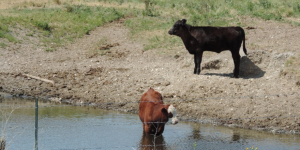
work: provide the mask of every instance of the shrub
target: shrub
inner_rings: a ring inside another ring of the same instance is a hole
[[[270,2],[267,0],[259,0],[260,4],[264,7],[263,8],[267,9],[271,8],[272,5],[271,2]]]
[[[55,3],[59,5],[61,4],[61,1],[59,0],[54,0]]]
[[[37,22],[39,21],[35,22],[35,26],[41,29],[46,31],[50,31],[50,27],[48,23],[46,22]]]
[[[254,5],[250,0],[249,2],[248,0],[247,5],[248,10],[253,11],[254,9]]]

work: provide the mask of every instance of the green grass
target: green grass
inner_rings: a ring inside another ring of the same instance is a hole
[[[84,35],[88,34],[97,27],[101,26],[106,23],[124,17],[126,13],[125,10],[118,10],[113,8],[95,7],[90,7],[82,5],[67,5],[63,8],[41,9],[32,9],[10,10],[6,16],[0,16],[1,23],[0,26],[0,38],[5,38],[11,41],[15,41],[15,39],[10,32],[9,28],[14,28],[17,24],[22,26],[28,28],[34,32],[39,32],[39,35],[46,47],[52,47],[48,49],[55,49],[68,41],[73,41],[74,39],[82,37]]]
[[[9,29],[8,25],[6,25],[6,23],[5,19],[1,18],[0,19],[0,38],[4,38],[8,40],[10,42],[16,42],[17,40],[11,35],[11,31]]]
[[[55,49],[65,43],[88,34],[97,27],[117,19],[127,17],[124,24],[131,30],[132,37],[139,40],[145,44],[145,50],[161,48],[171,49],[178,46],[182,42],[178,38],[168,35],[167,32],[177,20],[183,18],[187,19],[187,23],[192,25],[207,26],[246,26],[240,16],[248,16],[261,18],[267,20],[274,20],[286,22],[296,25],[300,25],[300,23],[285,20],[289,17],[296,18],[300,18],[300,1],[296,0],[288,0],[284,1],[276,0],[259,0],[255,1],[237,0],[214,0],[210,1],[200,0],[110,0],[87,0],[84,2],[101,2],[110,3],[115,2],[118,6],[127,3],[136,3],[145,5],[145,9],[137,9],[133,7],[124,8],[116,7],[116,8],[96,6],[94,7],[82,5],[72,5],[56,0],[55,3],[61,7],[54,8],[47,8],[39,7],[35,9],[24,8],[19,10],[15,9],[5,12],[6,15],[0,15],[0,38],[5,38],[12,42],[17,42],[16,37],[11,33],[10,29],[20,25],[31,30],[33,32],[26,34],[33,37],[33,33],[38,33],[43,42],[48,49],[47,51]]]
[[[241,16],[257,17],[266,20],[273,20],[292,23],[292,24],[299,25],[300,23],[286,21],[285,18],[289,17],[300,18],[300,1],[294,0],[281,1],[277,0],[272,1],[270,0],[259,0],[255,2],[243,0],[225,0],[219,1],[215,0],[211,1],[187,0],[143,0],[153,2],[148,13],[141,11],[140,14],[126,20],[125,25],[130,28],[133,36],[140,40],[145,40],[145,50],[161,48],[167,48],[172,49],[172,47],[177,47],[180,40],[173,39],[177,37],[170,37],[167,32],[177,20],[184,18],[188,20],[187,23],[192,25],[205,26],[240,26],[244,27],[246,26],[241,19]],[[142,36],[144,32],[150,32],[154,31],[152,35]],[[156,34],[158,30],[163,34]],[[151,11],[156,11],[152,13]]]

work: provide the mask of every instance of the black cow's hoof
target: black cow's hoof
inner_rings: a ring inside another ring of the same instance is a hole
[[[234,76],[236,75],[232,76],[235,78],[239,78],[239,76]]]

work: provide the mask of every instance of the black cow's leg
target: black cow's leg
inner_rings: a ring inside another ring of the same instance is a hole
[[[194,64],[195,62],[194,74],[200,74],[200,70],[201,72],[200,67],[202,59],[202,53],[200,54],[194,54]]]
[[[241,57],[238,50],[234,51],[232,51],[232,56],[234,63],[234,69],[233,73],[235,78],[239,78],[239,71],[240,61],[240,57]]]

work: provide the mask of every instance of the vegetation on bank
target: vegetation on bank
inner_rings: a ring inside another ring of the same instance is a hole
[[[0,18],[1,24],[0,24],[3,35],[2,37],[6,38],[10,41],[15,41],[16,43],[15,37],[12,37],[13,34],[10,32],[10,28],[19,28],[17,27],[22,26],[32,31],[26,35],[28,36],[32,36],[36,34],[38,36],[42,39],[42,41],[47,48],[55,49],[57,46],[61,46],[68,41],[72,41],[77,38],[79,38],[86,34],[90,34],[90,31],[108,22],[124,17],[124,13],[114,8],[92,7],[81,5],[67,5],[62,8],[54,8],[32,9],[24,9],[16,10],[18,9],[9,10],[5,16],[2,15]]]
[[[243,16],[248,16],[261,18],[265,20],[274,20],[293,24],[300,25],[296,18],[300,17],[300,0],[288,0],[284,1],[276,0],[258,0],[254,1],[240,0],[214,0],[210,1],[198,0],[80,0],[76,1],[70,0],[42,0],[38,2],[32,1],[20,4],[11,9],[0,10],[0,38],[3,38],[10,42],[22,42],[16,35],[12,30],[21,26],[32,31],[25,36],[38,36],[42,41],[46,51],[51,51],[64,44],[89,33],[97,27],[109,22],[122,18],[126,18],[124,23],[131,31],[132,38],[137,39],[144,44],[145,50],[164,48],[162,49],[172,49],[182,44],[179,38],[170,37],[167,32],[177,20],[183,18],[187,19],[189,24],[195,25],[230,26],[246,26],[243,21]],[[5,47],[9,43],[0,42],[0,47]]]
[[[279,1],[263,0],[252,1],[240,0],[203,1],[193,0],[110,0],[87,0],[75,4],[71,1],[67,0],[53,0],[58,7],[48,7],[47,3],[24,2],[23,4],[9,10],[1,10],[6,15],[0,15],[0,38],[5,38],[10,42],[17,42],[16,37],[12,34],[10,29],[20,25],[33,31],[26,36],[33,36],[37,31],[42,39],[46,47],[53,49],[58,46],[62,46],[65,42],[74,40],[81,37],[97,27],[111,21],[126,17],[125,25],[129,27],[133,36],[139,39],[144,40],[145,44],[145,50],[156,48],[165,48],[175,46],[179,43],[179,39],[171,38],[167,35],[167,31],[177,19],[186,18],[189,24],[196,25],[202,25],[225,26],[234,25],[245,26],[240,16],[247,16],[258,17],[267,20],[271,20],[284,21],[299,25],[299,22],[290,21],[286,18],[300,18],[300,2],[296,0]],[[129,3],[128,7],[106,7],[105,3],[118,6]],[[134,4],[144,5],[144,9],[135,8]],[[92,7],[89,3],[96,3],[101,3]]]

